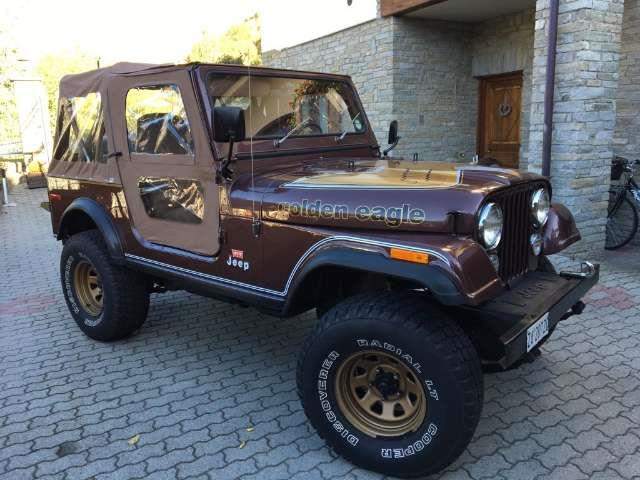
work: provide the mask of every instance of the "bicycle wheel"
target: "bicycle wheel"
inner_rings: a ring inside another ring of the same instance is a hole
[[[618,249],[627,244],[632,240],[635,235],[638,228],[638,214],[635,205],[626,197],[626,192],[613,190],[609,192],[609,205],[606,229],[606,236],[605,249],[610,250]]]

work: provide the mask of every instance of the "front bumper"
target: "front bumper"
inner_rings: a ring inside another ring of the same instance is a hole
[[[562,272],[558,274],[546,272],[530,272],[517,285],[490,301],[478,307],[465,308],[469,316],[463,321],[463,325],[476,344],[484,364],[496,366],[505,369],[511,366],[527,354],[527,330],[548,312],[549,333],[538,346],[546,341],[558,323],[572,315],[581,313],[584,307],[581,299],[599,280],[599,265],[584,263],[578,272]]]

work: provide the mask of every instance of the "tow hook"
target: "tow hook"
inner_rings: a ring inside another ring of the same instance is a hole
[[[596,272],[596,266],[590,262],[582,262],[580,266],[580,271],[576,272],[570,271],[563,271],[559,274],[564,277],[575,278],[588,278],[593,276]]]
[[[574,315],[581,315],[585,308],[585,306],[584,302],[580,301],[578,301],[572,306],[570,310],[565,313],[560,319],[560,321],[566,320],[567,319]]]

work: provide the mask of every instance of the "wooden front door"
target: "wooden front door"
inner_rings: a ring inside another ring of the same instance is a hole
[[[520,138],[520,128],[522,104],[522,72],[518,73],[482,78],[480,85],[480,103],[478,123],[478,153],[481,159],[494,159],[501,167],[518,168],[519,164]]]

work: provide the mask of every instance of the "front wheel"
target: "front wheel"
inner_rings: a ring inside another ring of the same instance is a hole
[[[605,249],[610,250],[621,248],[630,242],[636,234],[638,227],[638,214],[635,205],[629,199],[624,191],[619,191],[611,190],[609,193],[609,203],[606,230],[606,236]]]
[[[320,435],[338,453],[356,465],[388,475],[407,477],[427,475],[444,469],[462,453],[470,441],[478,423],[483,403],[483,382],[479,359],[473,345],[458,325],[418,295],[411,293],[384,293],[375,295],[364,294],[349,299],[337,305],[324,315],[303,348],[298,364],[297,376],[298,390],[306,414]]]

